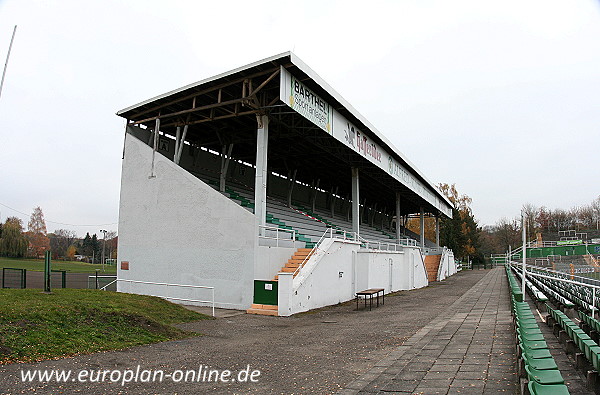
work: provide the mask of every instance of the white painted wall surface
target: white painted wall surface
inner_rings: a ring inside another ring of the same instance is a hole
[[[370,288],[384,288],[386,293],[423,287],[428,284],[426,272],[419,249],[410,247],[404,248],[402,252],[385,252],[360,250],[360,244],[328,239],[321,244],[319,249],[310,259],[297,277],[289,281],[282,281],[280,274],[279,291],[279,315],[285,316],[325,306],[352,300],[355,296],[355,292]]]
[[[251,305],[253,296],[254,262],[257,245],[257,228],[255,216],[158,153],[155,157],[155,177],[150,179],[152,148],[127,133],[125,141],[125,156],[123,162],[119,220],[119,244],[118,261],[128,261],[130,270],[118,270],[118,278],[157,282],[211,286],[215,287],[215,299],[217,307],[245,309]],[[120,292],[124,292],[206,300],[210,298],[210,291],[126,283],[120,282],[117,287]]]
[[[271,280],[278,274],[281,269],[288,261],[295,252],[297,248],[258,246],[256,251],[257,255],[255,267],[255,279],[260,280]]]
[[[426,271],[420,257],[420,252],[418,248],[413,248],[409,247],[400,252],[381,252],[361,250],[357,255],[357,291],[372,288],[384,288],[386,294],[392,292],[420,288],[428,285]]]

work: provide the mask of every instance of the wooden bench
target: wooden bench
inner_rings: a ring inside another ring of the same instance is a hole
[[[382,300],[382,304],[384,304],[384,288],[374,288],[356,292],[357,311],[359,307],[359,300],[362,296],[365,302],[365,310],[367,305],[367,298],[369,301],[369,310],[371,310],[373,297],[376,296],[377,304],[377,308],[379,305],[379,295],[381,292]]]

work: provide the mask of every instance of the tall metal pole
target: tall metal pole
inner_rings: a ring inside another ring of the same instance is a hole
[[[522,210],[521,214],[522,230],[522,244],[523,242],[522,249],[522,285],[523,301],[525,300],[526,288],[525,290],[526,268],[526,232],[525,228],[526,224],[526,220]]]
[[[101,260],[102,258],[102,267],[103,273],[105,270],[104,266],[105,262],[105,252],[106,236],[107,230],[100,230],[103,234],[103,246]]]
[[[5,63],[1,81],[0,82],[0,96],[1,98],[2,90],[3,86],[8,63],[12,47],[14,39],[16,33],[17,25],[15,25],[13,31],[12,36],[9,47]]]

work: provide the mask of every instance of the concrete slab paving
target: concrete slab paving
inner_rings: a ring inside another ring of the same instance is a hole
[[[441,314],[403,344],[411,349],[404,348],[404,357],[399,358],[384,372],[359,389],[352,392],[348,386],[343,393],[387,393],[391,392],[419,394],[482,394],[494,392],[516,393],[518,389],[514,335],[511,319],[508,285],[502,267],[491,271]]]

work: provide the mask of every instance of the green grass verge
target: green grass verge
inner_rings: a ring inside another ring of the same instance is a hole
[[[104,266],[105,270],[102,272],[102,265],[98,264],[92,264],[74,261],[52,261],[51,262],[51,270],[66,270],[67,272],[82,273],[95,273],[98,268],[100,274],[116,274],[117,270],[116,266],[110,266],[106,265]],[[39,259],[20,259],[0,257],[0,268],[13,268],[24,269],[34,271],[44,271],[44,261]]]
[[[212,318],[156,297],[94,290],[60,289],[44,295],[39,289],[0,289],[0,364],[51,359],[80,354],[127,348],[132,346],[182,338],[197,335],[177,328],[171,324]]]

